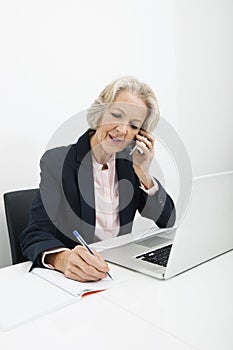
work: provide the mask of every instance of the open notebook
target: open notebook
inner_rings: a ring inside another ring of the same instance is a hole
[[[11,329],[42,316],[46,315],[82,300],[81,296],[89,292],[99,290],[108,289],[122,282],[127,281],[127,276],[113,266],[111,269],[111,274],[113,271],[113,281],[106,279],[97,282],[87,283],[80,283],[68,279],[62,274],[56,271],[36,268],[32,272],[28,272],[31,262],[27,262],[7,267],[0,269],[1,294],[0,303],[0,333]],[[121,280],[123,275],[124,281]]]
[[[112,280],[108,277],[99,281],[91,282],[80,282],[69,279],[62,273],[57,271],[41,268],[35,268],[30,272],[67,292],[73,295],[81,298],[83,296],[88,294],[105,290],[110,288],[114,285],[119,283],[119,281]]]

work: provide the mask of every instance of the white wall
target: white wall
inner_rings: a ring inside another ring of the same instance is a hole
[[[174,35],[174,5],[172,0],[129,0],[125,1],[95,0],[10,0],[0,3],[0,36],[1,44],[0,67],[1,72],[0,89],[1,100],[0,111],[1,120],[0,141],[1,176],[0,187],[1,193],[15,189],[38,187],[38,162],[53,132],[66,120],[76,113],[88,107],[105,85],[121,75],[133,75],[151,85],[157,94],[162,115],[166,117],[172,124],[176,126],[176,89]],[[1,204],[0,211],[0,267],[10,264],[10,254],[3,208]]]
[[[0,140],[1,174],[0,193],[15,189],[34,187],[38,185],[38,161],[54,131],[66,120],[79,111],[87,108],[103,87],[110,81],[124,74],[131,74],[149,83],[154,89],[160,103],[161,114],[176,128],[182,137],[191,157],[194,175],[199,175],[218,171],[233,170],[232,142],[233,111],[232,26],[233,4],[232,0],[131,0],[124,1],[96,0],[77,1],[72,0],[10,0],[0,3],[0,30],[1,48],[0,63],[1,77],[0,84],[1,100],[0,111],[1,121]],[[3,208],[0,206],[0,267],[11,263]]]
[[[175,5],[175,42],[177,77],[178,129],[192,160],[193,172],[195,176],[217,172],[233,170],[233,54],[233,0],[176,0]]]

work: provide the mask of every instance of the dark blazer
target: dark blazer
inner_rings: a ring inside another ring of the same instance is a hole
[[[41,265],[41,252],[54,248],[63,247],[74,248],[77,243],[73,237],[72,232],[76,228],[88,243],[92,243],[94,239],[95,223],[95,206],[93,172],[90,148],[90,134],[95,131],[89,130],[81,136],[77,143],[66,147],[60,147],[47,151],[41,159],[41,180],[40,187],[32,204],[29,223],[27,227],[20,235],[20,239],[23,255],[33,262],[32,267]],[[127,149],[116,154],[116,171],[118,179],[119,201],[120,235],[131,232],[134,217],[137,209],[145,217],[153,220],[161,228],[174,226],[175,218],[175,208],[172,200],[158,181],[159,189],[154,195],[149,196],[141,189],[139,180],[133,169],[132,160]]]

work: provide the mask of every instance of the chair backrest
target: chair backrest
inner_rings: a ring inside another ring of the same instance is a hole
[[[4,194],[4,201],[6,218],[9,236],[12,259],[13,265],[27,260],[22,254],[18,237],[21,232],[25,229],[29,221],[29,215],[32,201],[35,196],[37,189],[29,189],[25,190],[21,190],[10,192]]]

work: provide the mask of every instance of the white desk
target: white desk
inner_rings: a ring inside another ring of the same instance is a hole
[[[120,285],[116,288],[102,293],[101,296],[115,304],[126,309],[142,319],[164,330],[169,334],[174,336],[197,349],[210,350],[218,349],[233,350],[233,250],[169,280],[165,281],[161,281],[132,272],[132,279],[125,285]]]
[[[233,350],[233,302],[232,298],[233,290],[233,251],[228,253],[167,281],[161,281],[115,266],[111,264],[111,273],[116,275],[120,273],[127,281],[107,291],[85,297],[80,301],[59,289],[40,279],[35,280],[36,276],[25,278],[29,263],[17,265],[0,270],[0,286],[9,282],[9,289],[13,280],[17,280],[19,293],[15,295],[15,304],[18,296],[21,300],[15,316],[24,310],[24,322],[20,325],[16,323],[10,330],[0,332],[0,348],[9,350],[20,349],[28,350],[32,348],[36,350],[51,346],[58,350],[71,347],[90,349],[139,349],[143,348],[185,350],[196,349],[201,350],[216,349]],[[10,306],[13,297],[11,293],[6,301]],[[33,309],[33,302],[40,306],[40,314],[37,309]],[[23,288],[26,293],[22,295]],[[34,294],[34,298],[28,297]]]

